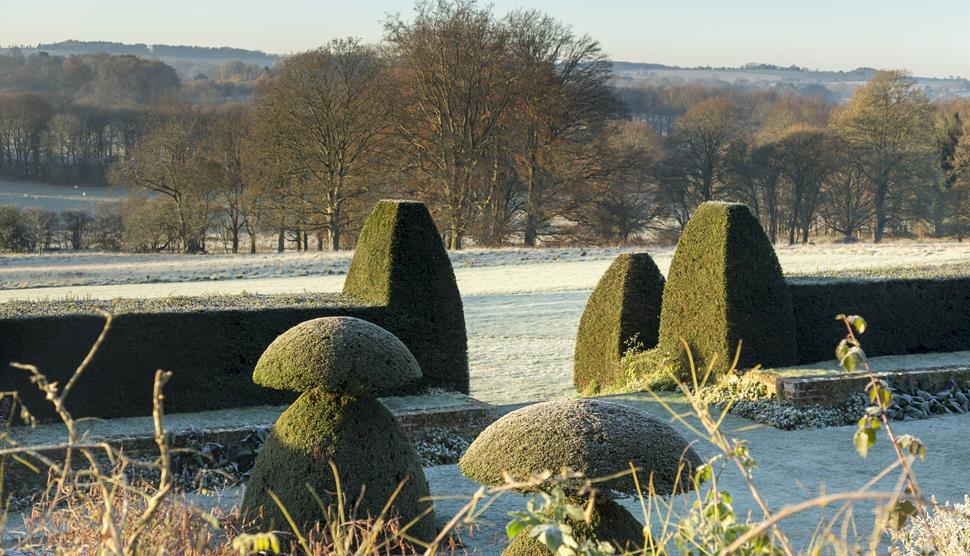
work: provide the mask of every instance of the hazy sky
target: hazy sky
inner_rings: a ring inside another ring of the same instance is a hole
[[[862,65],[880,68],[905,68],[920,76],[970,76],[970,0],[634,0],[495,0],[494,11],[500,15],[518,7],[540,9],[599,40],[613,59],[681,65],[736,66],[751,61],[824,69],[851,69]],[[0,5],[0,45],[59,41],[66,39],[240,47],[287,54],[316,47],[334,37],[353,35],[375,43],[381,38],[382,22],[389,12],[410,16],[412,0],[349,0],[344,2],[299,0],[153,0],[149,2],[136,0],[1,0]]]

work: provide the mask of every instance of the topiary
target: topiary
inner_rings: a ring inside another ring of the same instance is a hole
[[[430,509],[429,490],[418,455],[397,420],[374,396],[399,388],[401,383],[421,377],[418,364],[404,345],[389,332],[369,322],[349,317],[328,317],[300,323],[276,339],[266,350],[254,370],[254,381],[265,386],[302,391],[300,397],[281,415],[258,455],[243,500],[243,511],[259,519],[263,527],[288,528],[287,520],[270,493],[274,493],[299,527],[308,528],[327,519],[327,508],[333,504],[337,486],[329,461],[335,464],[349,507],[357,506],[357,517],[378,516],[400,483],[405,484],[390,506],[393,516],[399,517],[402,526],[429,512],[406,532],[419,539],[430,540],[435,534],[433,513]]]
[[[795,323],[790,296],[778,261],[770,242],[758,222],[744,204],[706,202],[699,207],[685,228],[672,260],[663,296],[658,349],[675,363],[676,374],[685,381],[690,375],[682,337],[689,345],[698,369],[703,369],[715,358],[718,369],[725,369],[732,363],[739,342],[744,342],[737,368],[749,368],[759,363],[774,366],[790,365],[797,361]]]
[[[424,378],[414,383],[415,388],[430,385],[464,393],[469,393],[467,341],[462,302],[449,258],[427,207],[420,202],[383,200],[377,204],[365,224],[358,239],[353,259],[342,292],[368,303],[387,307],[387,314],[378,316],[378,324],[385,325],[417,354]]]
[[[590,518],[590,522],[569,520],[566,522],[571,526],[574,540],[581,542],[587,540],[604,541],[608,542],[622,553],[637,553],[643,544],[644,538],[643,525],[627,510],[611,499],[596,499]],[[547,555],[551,553],[548,548],[530,536],[525,532],[521,532],[513,539],[502,553],[503,556],[526,556]],[[583,506],[587,501],[580,499],[572,499],[578,505]]]
[[[527,480],[546,471],[558,472],[566,467],[589,478],[599,478],[629,471],[631,462],[637,468],[641,484],[648,484],[651,477],[657,493],[683,492],[692,489],[691,472],[702,464],[701,460],[685,440],[667,424],[647,413],[615,403],[588,399],[571,399],[538,403],[509,413],[485,429],[472,444],[460,460],[459,467],[464,475],[486,485],[502,485],[507,476],[515,480]],[[638,494],[632,477],[625,476],[595,484],[602,490],[595,503],[595,518],[580,531],[586,537],[612,541],[615,545],[639,547],[643,542],[642,526],[624,509],[610,500],[616,494]],[[545,549],[525,539],[512,542],[505,554],[543,554]],[[578,492],[570,492],[574,499],[583,501]]]
[[[620,363],[624,353],[636,343],[642,348],[652,348],[657,344],[664,278],[650,256],[644,253],[618,255],[601,278],[590,296],[581,319],[576,339],[573,382],[576,390],[582,393],[593,394],[622,385],[626,382],[626,375]]]

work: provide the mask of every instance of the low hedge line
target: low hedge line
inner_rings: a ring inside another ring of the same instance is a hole
[[[293,402],[294,394],[266,389],[252,383],[252,369],[263,350],[280,334],[300,322],[324,316],[353,316],[373,322],[396,334],[412,352],[421,367],[423,379],[400,394],[433,386],[468,394],[467,342],[462,306],[451,265],[426,206],[414,202],[382,201],[375,209],[362,232],[343,294],[263,296],[254,295],[182,297],[143,300],[11,302],[0,304],[0,391],[18,391],[29,408],[42,418],[55,417],[23,370],[10,368],[10,362],[33,363],[51,380],[64,384],[96,339],[104,324],[96,309],[108,310],[116,316],[112,329],[67,402],[74,417],[124,417],[150,414],[152,383],[155,370],[161,368],[176,373],[166,389],[166,409],[172,413]]]
[[[835,279],[813,278],[789,278],[788,283],[795,313],[799,362],[808,363],[834,358],[834,347],[845,334],[844,324],[833,319],[839,313],[863,315],[868,323],[868,331],[860,338],[867,355],[874,356],[970,350],[970,276],[934,278],[841,278]]]

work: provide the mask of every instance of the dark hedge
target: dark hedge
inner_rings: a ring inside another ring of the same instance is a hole
[[[902,279],[805,279],[793,278],[788,281],[796,322],[799,362],[806,363],[834,359],[834,346],[845,334],[844,324],[833,319],[838,313],[863,315],[869,325],[861,339],[866,354],[870,356],[970,350],[970,276],[948,278]]]
[[[661,301],[664,287],[664,278],[650,256],[645,253],[619,255],[602,276],[587,303],[579,325],[576,340],[573,381],[577,391],[593,395],[603,389],[621,385],[627,380],[620,364],[621,358],[634,339],[645,349],[655,347],[658,339]]]
[[[679,338],[687,340],[699,369],[705,369],[712,357],[717,357],[717,368],[724,369],[733,361],[739,340],[744,340],[738,368],[749,368],[759,363],[768,366],[784,366],[797,362],[795,323],[791,301],[775,251],[760,225],[744,204],[706,202],[699,207],[685,228],[672,260],[663,297],[658,348],[671,359],[682,380],[689,375],[685,351]]]
[[[33,363],[52,380],[64,384],[94,342],[104,322],[93,310],[106,307],[116,314],[113,328],[67,402],[75,417],[125,417],[151,414],[152,379],[158,367],[175,372],[166,389],[166,409],[171,412],[186,412],[265,404],[281,404],[293,401],[297,395],[257,386],[251,379],[253,368],[264,349],[279,335],[302,321],[328,316],[352,316],[375,323],[399,337],[417,359],[425,378],[398,393],[407,393],[430,385],[468,393],[467,343],[461,302],[448,258],[427,209],[419,203],[382,201],[375,209],[363,230],[345,288],[352,295],[268,296],[221,296],[143,300],[44,302],[14,302],[0,305],[0,391],[19,391],[28,407],[44,420],[57,417],[24,372],[9,366],[11,362]]]
[[[387,316],[400,326],[392,327],[376,322],[392,332],[408,346],[420,364],[424,379],[416,386],[429,385],[465,393],[469,392],[466,332],[462,302],[449,258],[429,212],[423,203],[403,201],[381,201],[374,209],[361,232],[344,287],[344,293],[372,304],[387,307]]]

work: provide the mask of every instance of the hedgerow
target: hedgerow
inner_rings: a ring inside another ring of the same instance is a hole
[[[24,373],[10,370],[10,362],[32,361],[47,369],[51,380],[64,382],[102,329],[98,309],[108,310],[116,315],[113,333],[101,347],[67,405],[76,417],[121,417],[147,415],[151,410],[151,389],[155,369],[162,368],[175,372],[168,388],[168,407],[175,413],[268,404],[277,405],[294,401],[293,393],[273,390],[255,384],[248,378],[260,354],[281,333],[301,322],[325,316],[351,316],[375,323],[399,337],[419,362],[424,377],[395,393],[407,393],[433,386],[468,393],[467,339],[461,302],[450,264],[429,212],[421,203],[382,201],[376,207],[361,235],[342,295],[331,294],[264,296],[256,295],[177,297],[148,300],[78,300],[0,303],[0,390],[21,392],[27,406],[36,407],[39,419],[52,419],[56,417]]]

